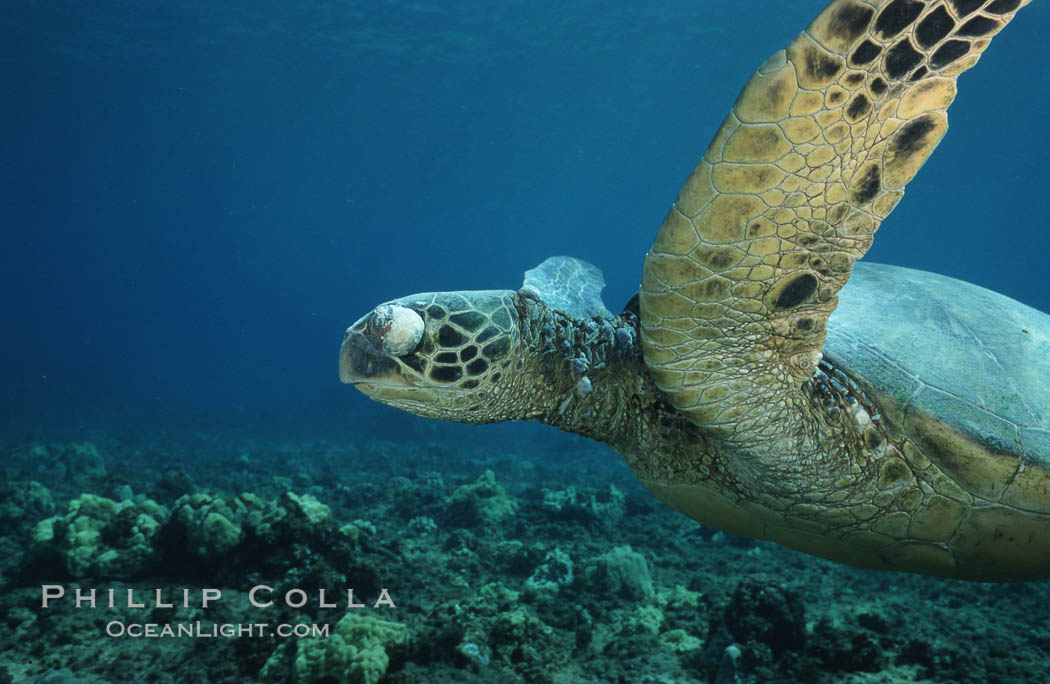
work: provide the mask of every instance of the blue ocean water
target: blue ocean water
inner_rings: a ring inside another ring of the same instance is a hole
[[[344,621],[342,611],[238,611],[232,598],[252,585],[393,588],[399,610],[373,613],[412,633],[408,652],[388,638],[378,648],[393,681],[520,681],[744,681],[835,681],[1044,682],[1050,652],[1048,583],[990,585],[856,569],[694,524],[646,493],[618,456],[585,440],[534,424],[460,426],[423,419],[376,404],[338,380],[337,355],[345,327],[380,302],[415,292],[518,287],[523,272],[554,253],[582,257],[604,269],[608,306],[616,312],[638,288],[643,257],[672,201],[751,73],[811,21],[826,0],[572,0],[566,3],[501,0],[14,0],[0,3],[0,620],[0,681],[87,681],[261,681],[335,681],[349,672],[300,672],[310,642],[134,641],[103,636],[103,615],[123,619]],[[881,229],[868,259],[961,277],[1050,312],[1046,262],[1050,249],[1047,35],[1050,3],[1034,2],[999,35],[976,67],[962,76],[947,136]],[[38,583],[99,580],[150,595],[153,586],[228,589],[230,611],[38,611]],[[614,568],[633,568],[617,591]]]
[[[553,253],[580,256],[605,269],[609,307],[620,307],[638,286],[642,259],[670,202],[752,71],[807,24],[824,3],[780,0],[532,3],[518,1],[352,2],[57,1],[6,3],[0,21],[0,227],[2,411],[10,427],[173,420],[181,411],[231,411],[332,427],[361,420],[418,422],[372,403],[337,380],[336,355],[344,327],[380,301],[419,291],[518,287],[522,272]],[[1044,67],[1050,6],[1034,2],[999,36],[976,68],[962,76],[948,135],[881,230],[869,258],[954,275],[1050,311],[1045,264],[1050,248],[1046,121],[1050,90]]]

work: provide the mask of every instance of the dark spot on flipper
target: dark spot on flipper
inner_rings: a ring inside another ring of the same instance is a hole
[[[911,82],[916,82],[920,80],[927,75],[928,71],[927,66],[922,66],[913,73],[909,80]]]
[[[940,47],[932,56],[929,62],[932,69],[940,69],[952,63],[970,51],[970,43],[965,41],[955,40],[949,40]]]
[[[770,221],[761,217],[757,217],[751,221],[748,227],[748,235],[751,237],[763,237],[770,236],[776,233],[777,229],[776,225]]]
[[[814,245],[819,242],[819,238],[815,235],[805,234],[800,237],[798,241],[800,246],[809,247]]]
[[[440,366],[431,370],[430,377],[436,381],[448,383],[458,380],[462,377],[462,370],[457,366]]]
[[[780,264],[782,268],[789,269],[794,269],[801,268],[809,264],[811,255],[806,251],[795,251],[783,254]]]
[[[451,316],[449,320],[469,332],[473,332],[480,328],[487,320],[485,316],[475,311],[468,311],[455,314]]]
[[[704,286],[705,294],[710,298],[724,298],[728,293],[728,282],[723,279],[715,277],[712,277],[707,280]]]
[[[815,48],[805,49],[805,68],[812,80],[820,82],[830,82],[836,77],[843,67],[843,63],[839,60],[829,56],[820,51]]]
[[[771,104],[780,102],[785,95],[785,91],[788,86],[787,83],[782,80],[775,80],[766,90],[766,101]]]
[[[888,85],[882,78],[876,77],[871,84],[871,89],[873,93],[877,96],[881,96],[887,89]]]
[[[887,489],[891,487],[896,483],[911,476],[911,472],[908,467],[903,462],[893,459],[883,467],[879,478],[878,487],[881,489]],[[875,429],[868,432],[874,434],[874,439],[869,442],[869,435],[864,436],[867,444],[873,449],[878,447],[883,441],[882,436]]]
[[[940,6],[921,21],[916,30],[916,38],[919,46],[926,49],[930,48],[950,33],[956,24],[944,6]]]
[[[442,352],[435,357],[434,361],[438,363],[453,364],[458,362],[459,358],[455,352]]]
[[[462,362],[466,362],[471,360],[473,358],[478,354],[478,346],[471,345],[462,350],[459,357]]]
[[[801,331],[806,332],[811,331],[814,327],[815,323],[813,319],[807,318],[803,318],[798,320],[796,324],[796,328]]]
[[[873,429],[866,432],[864,436],[865,444],[869,450],[875,450],[882,444],[883,440],[876,430]],[[894,470],[894,474],[887,473],[887,477],[895,478],[891,481],[895,481],[902,478],[904,475],[898,476],[895,474],[897,470]]]
[[[977,16],[968,21],[957,31],[956,35],[970,37],[978,37],[983,36],[991,32],[999,26],[999,22],[982,16]]]
[[[951,4],[955,10],[956,14],[960,17],[964,17],[977,9],[987,1],[985,0],[950,0]]]
[[[915,49],[906,37],[887,51],[885,59],[885,72],[892,80],[901,78],[922,61],[922,54]]]
[[[729,249],[713,250],[706,258],[706,263],[716,269],[724,269],[734,264],[737,260]]]
[[[815,276],[807,273],[799,276],[790,281],[780,292],[774,304],[775,309],[781,310],[796,307],[808,299],[816,292],[817,286],[817,280]]]
[[[836,90],[829,95],[828,100],[830,104],[836,104],[841,101],[845,98],[845,94],[841,91]]]
[[[871,41],[866,39],[856,48],[850,58],[851,63],[859,66],[868,64],[881,54],[882,50],[881,46]]]
[[[467,365],[467,371],[469,375],[479,375],[488,369],[488,363],[483,359],[479,358]]]
[[[903,126],[894,136],[890,144],[891,151],[899,155],[908,156],[924,148],[928,134],[936,128],[934,120],[928,115],[914,119]]]
[[[868,113],[871,109],[871,104],[867,97],[862,94],[857,94],[847,107],[846,112],[846,117],[848,121],[855,122]]]
[[[835,205],[828,212],[827,221],[830,226],[837,226],[841,221],[845,219],[847,212],[848,214],[849,207],[847,203],[843,202]]]
[[[986,9],[987,12],[997,14],[1004,14],[1012,11],[1018,8],[1020,4],[1020,0],[994,0]]]
[[[460,387],[464,389],[473,389],[479,386],[479,381],[475,379],[469,379],[461,383]]]
[[[431,318],[435,319],[439,319],[443,318],[446,314],[445,310],[441,307],[437,305],[431,305],[426,311],[426,315]]]
[[[829,32],[842,40],[844,44],[849,44],[864,34],[874,13],[873,9],[857,5],[845,4],[837,10],[831,20],[829,27]]]
[[[870,202],[877,196],[881,189],[881,175],[878,165],[874,164],[870,164],[867,168],[860,172],[859,177],[855,180],[851,189],[851,201],[857,206],[862,206]]]
[[[450,326],[448,325],[442,325],[439,330],[438,341],[442,346],[449,347],[458,346],[462,344],[466,341],[463,335]]]
[[[854,87],[862,83],[865,78],[865,74],[861,73],[851,73],[844,78],[843,81],[847,86]]]
[[[875,25],[876,31],[881,34],[883,38],[892,38],[900,33],[914,22],[921,13],[924,7],[923,3],[912,0],[894,0],[880,13]]]

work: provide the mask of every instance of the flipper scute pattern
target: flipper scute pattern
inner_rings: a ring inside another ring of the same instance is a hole
[[[646,259],[640,300],[645,358],[657,384],[691,420],[728,441],[748,442],[776,440],[776,416],[786,417],[797,408],[799,389],[819,362],[827,320],[856,260],[869,249],[875,231],[899,201],[904,189],[948,129],[946,111],[956,95],[956,76],[975,64],[992,37],[1030,0],[835,0],[785,49],[772,56],[751,78],[702,159],[684,185]]]

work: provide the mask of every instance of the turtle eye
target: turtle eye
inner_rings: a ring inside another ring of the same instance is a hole
[[[367,332],[374,341],[379,344],[384,352],[393,356],[402,356],[410,353],[417,347],[422,339],[425,326],[421,316],[415,311],[404,306],[385,304],[376,307],[368,319]]]

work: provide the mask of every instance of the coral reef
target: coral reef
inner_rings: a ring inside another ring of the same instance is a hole
[[[629,601],[643,601],[652,599],[654,595],[653,583],[645,557],[641,554],[632,550],[630,546],[618,546],[597,558],[589,573],[589,581],[600,585],[607,591]]]
[[[50,491],[42,484],[32,479],[22,481],[10,481],[0,484],[0,529],[11,530],[15,529],[20,533],[25,533],[28,528],[34,526],[40,519],[52,514],[55,508],[54,501]]]
[[[144,572],[157,557],[154,540],[169,514],[167,510],[151,500],[135,503],[131,501],[119,502],[103,497],[85,493],[70,502],[64,515],[51,517],[39,522],[31,534],[30,560],[36,565],[46,564],[47,559],[57,558],[66,576],[77,579],[87,577],[104,578],[133,577]]]
[[[497,481],[494,472],[487,469],[476,481],[459,486],[447,500],[449,517],[463,524],[475,524],[495,525],[506,517],[514,514],[517,509],[517,503],[508,497],[505,490]]]
[[[7,449],[0,498],[2,590],[0,594],[0,681],[207,681],[276,683],[470,681],[541,682],[607,681],[640,682],[1042,682],[1050,662],[1050,633],[1040,607],[1050,605],[1050,584],[983,585],[851,569],[777,547],[709,531],[659,505],[600,447],[574,450],[572,459],[460,449],[454,460],[441,443],[422,449],[367,442],[347,450],[296,445],[268,455],[263,445],[230,445],[228,465],[186,454],[172,469],[170,452],[132,468],[140,459],[115,447],[35,444]],[[262,623],[268,631],[232,637],[142,639],[106,636],[107,625],[192,626],[207,633]],[[114,590],[117,604],[78,609],[70,596],[95,587]],[[65,598],[40,606],[44,583],[64,586]],[[118,468],[94,460],[99,452],[123,464]],[[210,588],[222,598],[205,605],[202,591]],[[279,624],[302,630],[277,635]]]
[[[241,522],[252,513],[262,513],[266,505],[254,495],[236,497],[226,500],[204,492],[180,497],[175,503],[173,517],[185,538],[189,552],[203,559],[214,560],[233,550],[241,541],[243,533]]]
[[[327,680],[337,681],[341,684],[376,684],[386,673],[389,663],[388,650],[405,644],[408,638],[408,629],[402,624],[350,613],[339,620],[331,636],[321,639],[304,639],[299,643],[293,666],[293,681],[297,684],[305,684]]]

